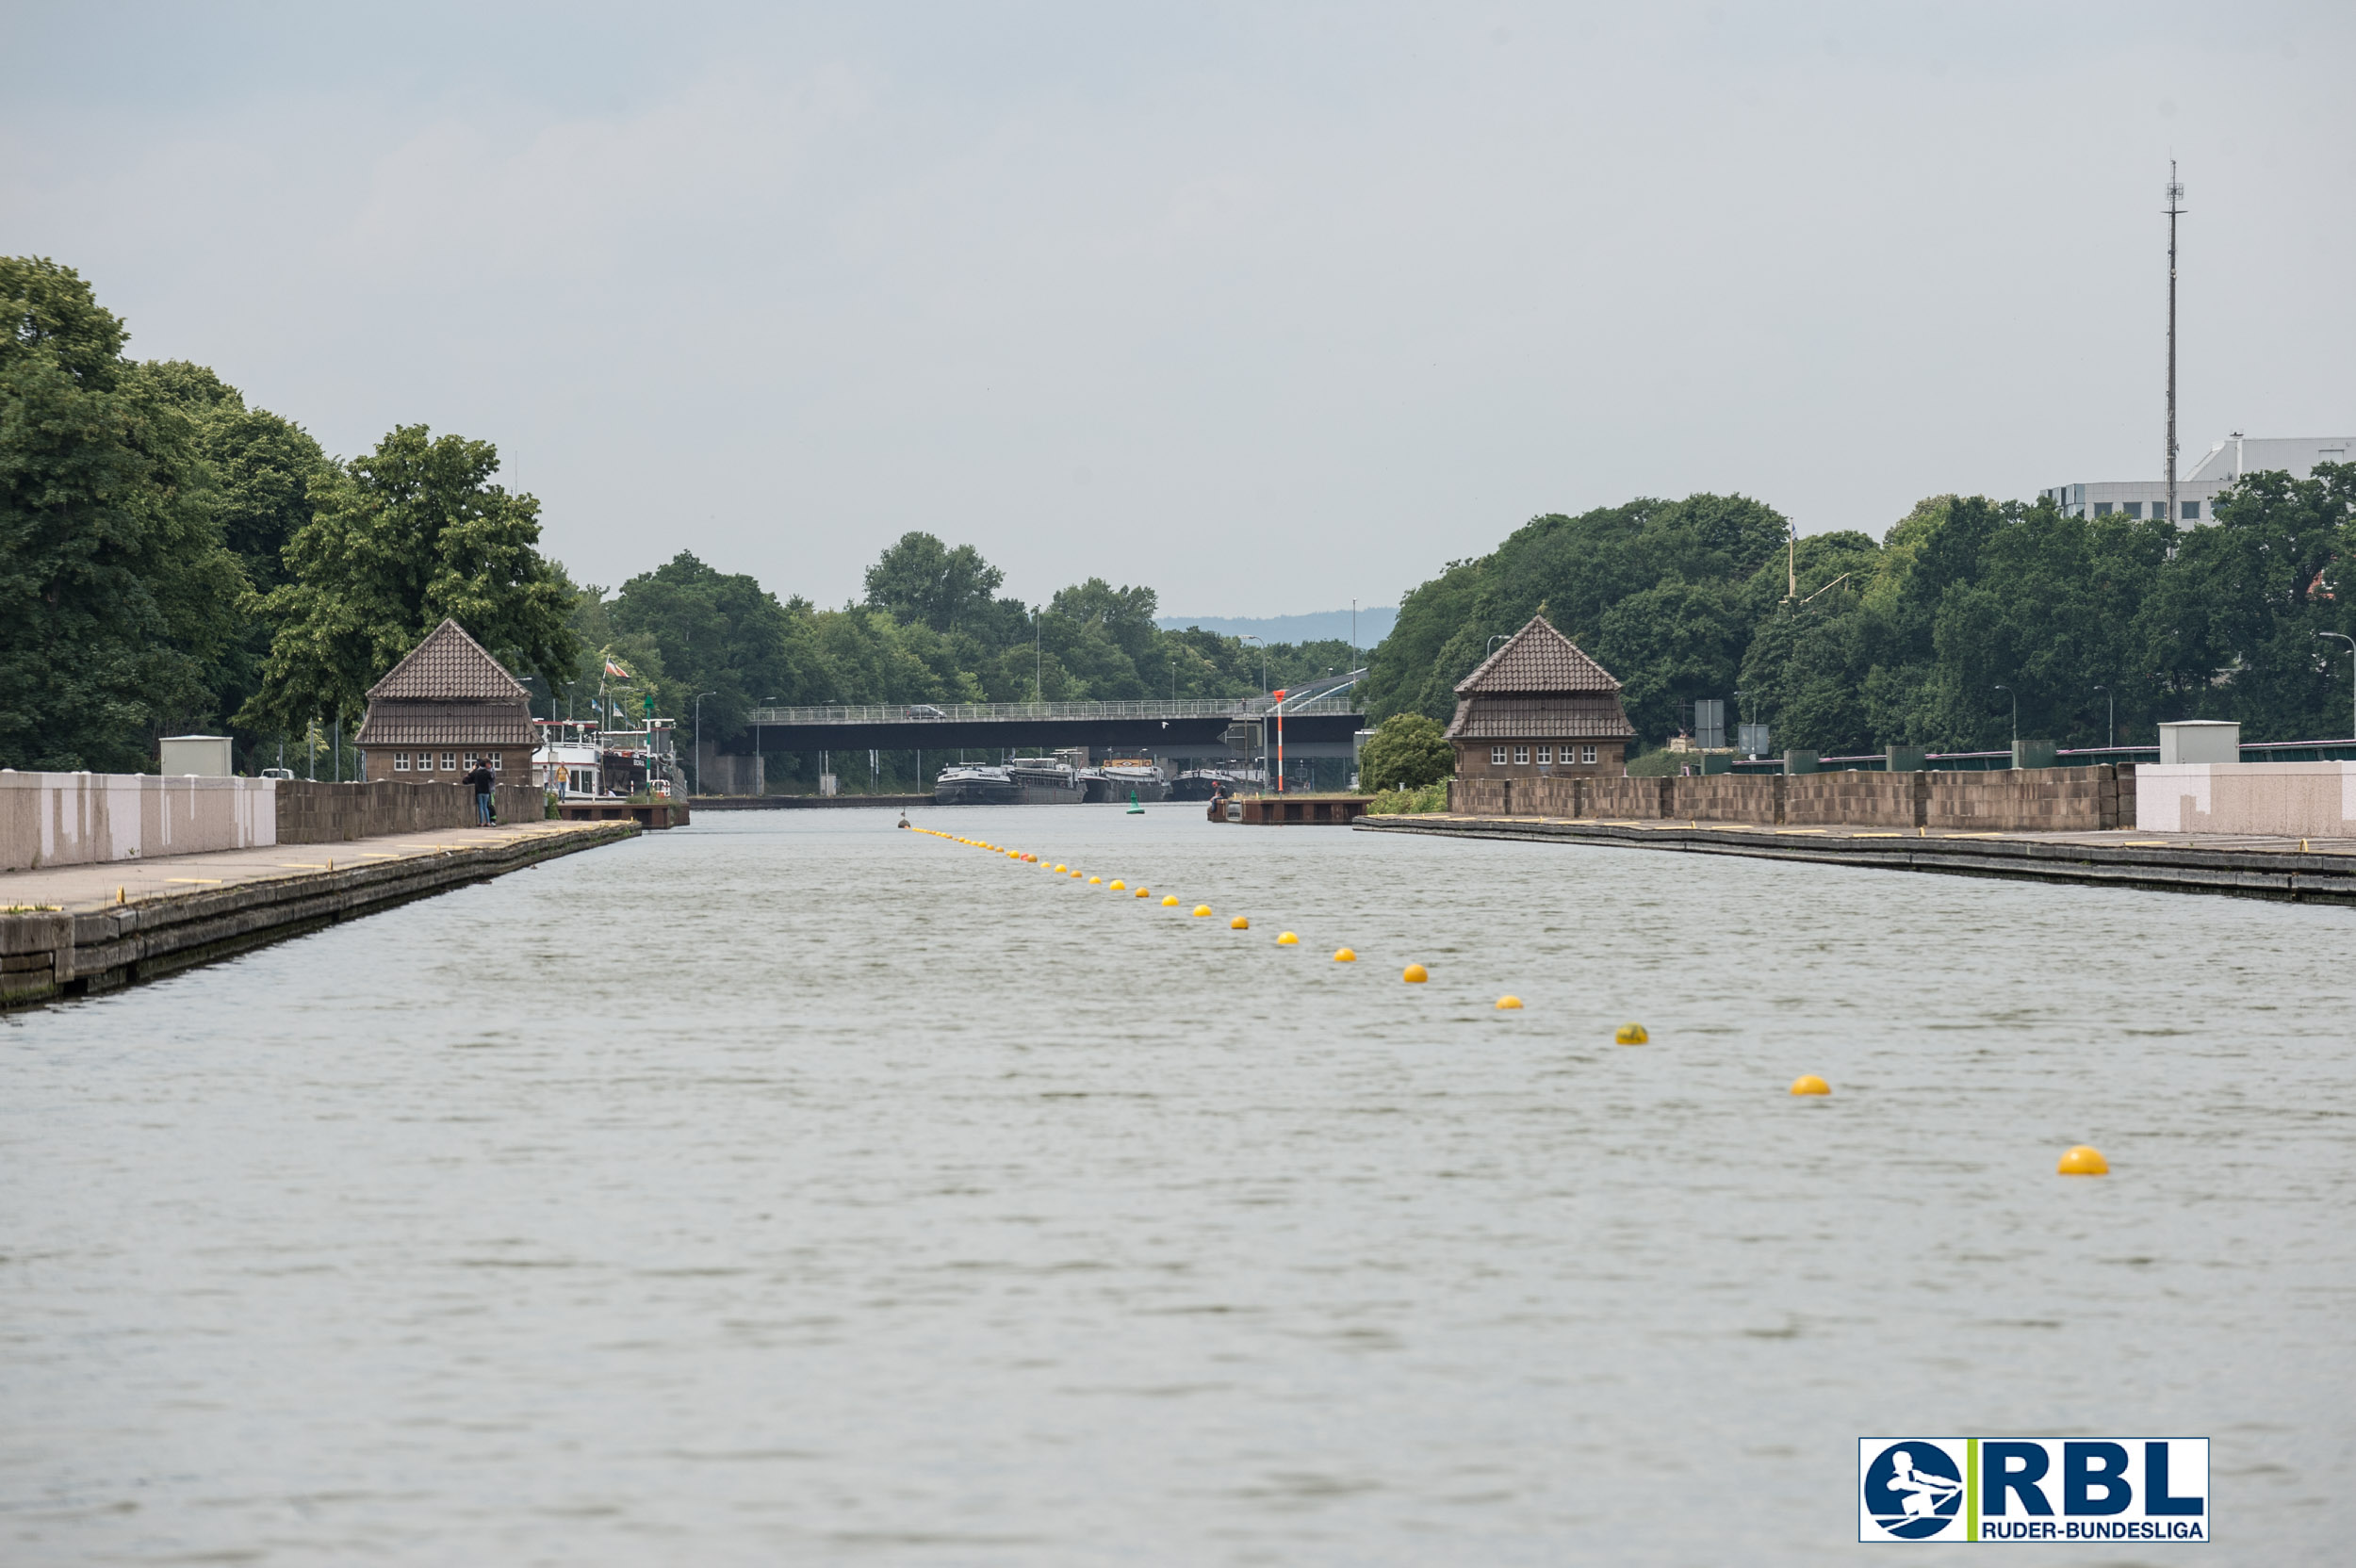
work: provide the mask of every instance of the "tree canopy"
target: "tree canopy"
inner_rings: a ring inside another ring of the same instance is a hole
[[[42,259],[0,258],[0,766],[136,771],[145,765],[153,737],[205,711],[238,628],[235,611],[247,586],[237,557],[223,545],[193,420],[119,355],[127,333],[73,270]]]
[[[538,502],[490,482],[499,465],[492,444],[447,434],[435,439],[419,424],[397,428],[368,453],[323,472],[311,496],[312,516],[293,532],[283,552],[288,580],[252,602],[275,628],[256,694],[240,715],[242,722],[293,728],[315,717],[358,718],[369,686],[445,617],[453,618],[509,668],[554,678],[571,672],[579,657],[569,621],[570,598],[561,575],[538,552]]]
[[[1776,745],[1856,756],[1899,743],[1940,749],[1997,749],[2009,743],[2016,696],[2021,734],[2081,746],[2151,742],[2154,723],[2174,718],[2238,717],[2252,739],[2330,738],[2349,728],[2346,649],[2317,632],[2356,633],[2356,608],[2336,598],[2338,561],[2356,558],[2356,466],[2325,465],[2306,481],[2277,473],[2250,475],[2217,503],[2213,525],[2183,531],[2161,519],[2068,515],[2053,506],[1950,496],[1926,498],[1878,540],[1849,531],[1801,537],[1787,558],[1781,517],[1741,498],[1696,497],[1534,519],[1484,558],[1457,563],[1404,597],[1397,629],[1376,653],[1369,683],[1372,714],[1449,712],[1453,683],[1479,662],[1490,634],[1512,630],[1538,608],[1614,673],[1639,736],[1655,745],[1688,724],[1694,698],[1737,699],[1742,717],[1773,725]]]

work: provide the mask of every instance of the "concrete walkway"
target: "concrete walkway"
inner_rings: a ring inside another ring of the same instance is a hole
[[[1361,831],[1624,846],[1686,853],[1732,855],[1872,868],[2228,894],[2356,905],[2356,841],[2116,830],[2075,832],[1985,831],[1981,832],[1632,819],[1570,819],[1515,815],[1414,814],[1360,818],[1353,825]]]
[[[452,849],[478,850],[593,831],[602,824],[542,822],[523,825],[489,828],[448,828],[322,844],[284,845],[0,874],[0,910],[52,909],[72,912],[222,888],[310,876],[324,872],[434,856]]]
[[[2300,839],[2273,836],[2199,834],[2126,829],[2071,832],[2038,832],[2021,830],[1957,831],[1882,828],[1846,825],[1789,825],[1680,820],[1568,818],[1430,813],[1413,819],[1501,827],[1537,825],[1569,827],[1605,827],[1686,835],[1713,832],[1834,840],[2004,841],[2042,844],[2119,848],[2156,848],[2348,856],[2356,857],[2356,839]],[[1385,823],[1409,819],[1384,818]]]

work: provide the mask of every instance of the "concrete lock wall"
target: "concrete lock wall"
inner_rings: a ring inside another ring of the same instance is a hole
[[[1804,775],[1726,775],[1650,778],[1535,778],[1455,780],[1450,785],[1450,810],[1461,814],[1639,820],[1658,819],[1937,831],[2090,831],[2135,826],[2138,819],[2134,764],[1982,773],[1904,773],[1853,772]]]
[[[277,817],[270,780],[85,773],[0,773],[0,872],[111,861],[270,845],[277,841]]]
[[[338,842],[384,835],[475,826],[478,820],[472,790],[455,784],[386,781],[336,784],[298,780],[278,782],[275,842],[286,844]],[[494,808],[500,823],[509,825],[543,820],[546,795],[537,785],[496,785]]]
[[[2318,838],[2356,838],[2356,763],[2336,760],[2276,763],[2198,763],[2145,764],[2134,770],[2135,825],[2149,831]]]
[[[1977,773],[1930,773],[1913,776],[1926,782],[1920,825],[1934,831],[2088,831],[2135,825],[2135,817],[2128,812],[2122,821],[2121,797],[2133,801],[2134,765],[2073,767]],[[2120,774],[2127,775],[2125,791],[2121,790]]]
[[[1720,775],[1705,776],[1674,776],[1661,781],[1670,787],[1663,815],[1673,819],[1774,824],[1781,821],[1782,778],[1778,776],[1752,776]]]
[[[1842,825],[1902,829],[1921,826],[1918,811],[1922,773],[1838,772],[1794,776],[1784,778],[1782,823],[1797,825]]]

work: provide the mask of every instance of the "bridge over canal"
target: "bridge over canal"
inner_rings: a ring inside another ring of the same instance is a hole
[[[979,752],[991,756],[1008,749],[1088,747],[1094,754],[1145,755],[1157,759],[1232,762],[1275,750],[1280,708],[1286,758],[1350,757],[1366,713],[1353,690],[1362,671],[1329,678],[1277,701],[1268,697],[1046,703],[851,705],[761,708],[748,714],[748,749],[761,753],[878,751]]]

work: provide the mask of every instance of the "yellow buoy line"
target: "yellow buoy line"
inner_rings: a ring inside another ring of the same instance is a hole
[[[1023,864],[1036,864],[1076,882],[1086,874],[1060,861],[1049,868],[1039,856],[977,840],[924,828],[911,828],[918,833],[996,854]],[[2096,1176],[2108,1174],[2107,1159],[2091,1146],[2076,1145],[2063,1152],[2055,1173],[2070,1176]],[[1826,1079],[1815,1073],[1803,1073],[1791,1084],[1789,1096],[1811,1099],[1830,1097],[1832,1091]],[[1649,1043],[1649,1034],[1642,1023],[1631,1021],[1621,1024],[1614,1033],[1614,1043],[1627,1047]],[[1142,884],[1130,890],[1123,880],[1087,874],[1085,883],[1113,891],[1131,890],[1137,899],[1149,899],[1152,890]],[[1407,984],[1428,984],[1430,972],[1421,963],[1409,963],[1400,977]],[[1516,995],[1500,996],[1494,1004],[1497,1011],[1522,1011],[1525,1005]],[[1345,945],[1333,952],[1333,962],[1352,963],[1358,958],[1353,949]],[[1276,946],[1299,947],[1299,935],[1287,929],[1277,936]],[[1230,919],[1229,929],[1249,930],[1249,918],[1237,914]],[[1190,913],[1196,918],[1210,918],[1214,911],[1208,904],[1197,904]],[[1161,907],[1180,907],[1182,902],[1172,893],[1160,898]]]

